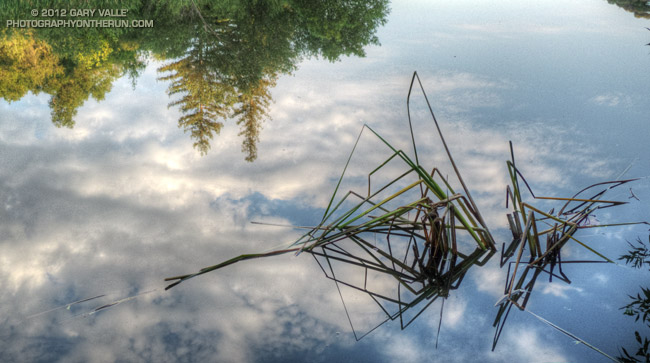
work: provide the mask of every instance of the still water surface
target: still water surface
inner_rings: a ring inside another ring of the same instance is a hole
[[[536,194],[568,197],[587,185],[619,177],[643,179],[612,191],[607,198],[631,203],[596,212],[591,224],[650,220],[650,160],[648,156],[650,59],[648,10],[636,14],[604,0],[567,2],[476,2],[370,1],[370,7],[316,6],[297,1],[271,6],[241,2],[211,7],[201,2],[145,11],[130,1],[132,15],[155,20],[154,29],[87,31],[40,29],[34,32],[3,33],[0,114],[0,282],[0,361],[209,361],[232,362],[307,361],[393,362],[462,361],[589,362],[609,360],[523,311],[512,311],[496,349],[492,352],[494,305],[502,296],[506,272],[494,257],[485,266],[469,269],[461,286],[446,298],[436,350],[441,298],[410,326],[401,332],[398,322],[389,322],[356,343],[338,292],[310,256],[291,254],[238,263],[164,291],[163,278],[192,272],[244,253],[267,251],[285,246],[301,235],[299,230],[254,224],[250,221],[307,226],[318,224],[363,123],[370,125],[396,147],[411,150],[405,102],[412,73],[417,69],[453,156],[499,246],[512,238],[507,226],[504,190],[509,182],[505,161],[511,157],[507,141],[512,140],[519,167]],[[635,348],[634,331],[650,332],[619,309],[648,282],[648,272],[611,264],[579,264],[562,267],[572,284],[540,277],[527,308],[615,357],[621,346]],[[626,240],[647,239],[647,226],[626,226],[581,231],[582,240],[614,260],[627,251]],[[444,168],[444,157],[421,95],[416,93],[411,105],[422,166]],[[369,172],[389,156],[377,141],[364,132],[342,188],[364,190]],[[380,311],[360,294],[349,293],[345,303],[359,325],[371,327],[382,320]],[[599,259],[576,244],[563,249],[564,258]],[[24,16],[20,7],[4,9],[6,18]]]

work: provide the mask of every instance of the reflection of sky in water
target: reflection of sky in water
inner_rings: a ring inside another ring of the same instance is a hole
[[[227,123],[206,157],[200,157],[176,124],[177,110],[167,108],[166,84],[156,81],[156,64],[151,63],[133,91],[129,79],[118,80],[103,102],[87,101],[77,116],[75,129],[55,129],[49,121],[48,95],[30,96],[12,104],[0,103],[1,206],[0,245],[1,356],[9,360],[284,361],[596,361],[603,358],[526,314],[513,311],[495,352],[490,352],[494,303],[501,295],[504,272],[496,263],[470,271],[461,288],[446,301],[439,348],[434,350],[439,304],[435,304],[412,326],[402,332],[391,322],[355,344],[335,287],[308,256],[283,256],[241,263],[187,282],[169,292],[157,291],[86,317],[70,318],[105,303],[164,286],[161,278],[189,272],[245,252],[268,250],[298,237],[298,232],[248,223],[252,220],[277,223],[316,224],[363,121],[401,147],[408,148],[404,102],[412,70],[418,70],[463,175],[499,240],[508,238],[503,205],[509,139],[514,141],[517,162],[537,193],[548,196],[559,187],[562,197],[591,183],[614,177],[636,159],[626,177],[650,175],[647,154],[648,73],[647,22],[604,2],[524,4],[393,4],[388,24],[377,33],[383,46],[367,49],[367,58],[350,58],[334,64],[307,59],[293,76],[281,77],[273,93],[272,120],[264,125],[256,163],[244,163],[235,126]],[[635,325],[618,310],[648,277],[636,270],[608,265],[564,266],[572,285],[539,281],[528,308],[613,355],[621,344],[632,345]],[[645,238],[646,228],[628,227],[590,231],[592,245],[614,259],[626,251],[625,239]],[[645,178],[632,186],[639,199],[624,208],[629,214],[596,213],[599,221],[650,220],[648,182]],[[364,169],[374,165],[373,140],[365,137],[367,161],[361,156],[350,180],[363,182]],[[26,319],[33,314],[101,293],[108,295],[96,303],[81,304]],[[427,125],[421,97],[413,105],[423,131]],[[623,186],[608,197],[627,200],[630,191]],[[432,148],[424,165],[431,168],[439,158]],[[570,248],[569,257],[589,257],[582,248]]]

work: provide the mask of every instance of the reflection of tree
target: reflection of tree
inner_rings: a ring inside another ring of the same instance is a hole
[[[36,93],[43,91],[52,96],[49,102],[53,123],[58,127],[73,127],[78,108],[91,96],[98,101],[103,100],[106,93],[110,91],[113,82],[125,73],[135,77],[144,64],[137,56],[137,52],[127,43],[108,39],[106,34],[95,32],[82,32],[77,29],[68,30],[69,34],[58,33],[38,32],[34,30],[5,32],[0,39],[0,97],[13,101],[20,99],[29,91]],[[47,38],[56,35],[54,39]]]
[[[257,143],[259,140],[259,135],[261,128],[261,124],[268,111],[268,108],[271,101],[271,97],[269,89],[275,85],[275,77],[268,77],[260,80],[257,86],[253,88],[248,92],[240,96],[240,106],[234,110],[234,116],[240,118],[237,122],[240,127],[239,135],[244,136],[244,140],[242,144],[242,151],[247,155],[246,160],[250,162],[256,159],[257,155]]]
[[[300,55],[292,44],[292,27],[287,26],[290,22],[289,13],[272,9],[265,2],[243,5],[235,13],[212,7],[193,8],[193,12],[187,13],[182,23],[186,24],[185,28],[193,29],[191,41],[181,59],[159,68],[159,72],[176,72],[159,78],[173,81],[168,90],[169,94],[180,94],[182,98],[173,102],[169,106],[179,105],[184,114],[179,121],[179,126],[191,131],[195,147],[204,155],[209,148],[209,140],[221,130],[223,120],[234,117],[241,129],[239,135],[244,137],[242,148],[248,162],[257,158],[257,144],[262,123],[266,117],[271,99],[270,90],[275,84],[276,73],[291,72]]]
[[[170,102],[170,106],[178,106],[183,114],[178,125],[191,135],[196,149],[205,155],[210,147],[210,141],[221,129],[225,120],[235,118],[240,128],[239,135],[244,137],[242,148],[248,162],[256,159],[261,124],[267,117],[271,100],[270,91],[279,75],[292,72],[303,56],[320,56],[334,62],[344,55],[364,56],[364,46],[379,43],[374,33],[377,27],[385,22],[388,0],[337,0],[325,1],[289,0],[278,2],[247,0],[219,2],[204,0],[181,2],[169,0],[127,0],[119,2],[119,8],[127,8],[130,19],[154,19],[155,28],[60,28],[42,28],[27,32],[14,32],[14,39],[0,33],[0,96],[10,101],[20,99],[29,91],[36,93],[42,90],[51,95],[52,120],[56,126],[72,127],[79,107],[90,97],[100,101],[111,88],[113,81],[127,73],[134,81],[144,67],[143,54],[166,63],[158,70],[163,73],[159,79],[171,82],[167,93],[181,97]],[[0,18],[16,18],[29,13],[32,8],[61,8],[52,0],[36,0],[27,4],[0,6]],[[104,8],[111,5],[96,0],[72,1],[76,8]]]
[[[179,120],[179,127],[191,132],[191,136],[195,141],[194,145],[202,154],[206,154],[210,147],[209,141],[213,138],[213,134],[219,134],[223,124],[219,119],[232,118],[237,118],[241,129],[239,135],[245,137],[241,149],[246,155],[246,161],[254,161],[257,156],[257,145],[261,124],[266,117],[271,100],[269,89],[275,85],[275,76],[266,76],[253,85],[245,89],[236,87],[226,80],[220,79],[210,67],[205,58],[204,47],[198,45],[189,51],[186,57],[159,68],[159,72],[174,72],[158,79],[173,81],[167,90],[170,95],[180,94],[181,98],[170,103],[169,106],[179,106],[184,115]]]
[[[624,314],[628,316],[635,317],[635,321],[641,321],[646,327],[650,328],[650,287],[641,288],[641,292],[634,296],[629,295],[631,302],[620,309],[624,309]],[[630,243],[630,249],[627,255],[623,255],[618,259],[625,260],[626,264],[631,265],[635,268],[643,268],[645,264],[650,272],[650,248],[643,243],[640,239],[637,239],[637,245]],[[617,358],[623,362],[650,362],[650,339],[647,337],[642,337],[639,331],[635,331],[635,339],[638,344],[638,350],[631,354],[623,347],[623,355]]]
[[[46,80],[62,72],[58,57],[52,52],[52,48],[45,42],[34,39],[31,32],[17,31],[9,34],[5,31],[0,38],[0,97],[10,101],[17,101],[30,91],[37,93],[42,90]]]
[[[121,75],[120,70],[114,65],[109,63],[102,66],[89,69],[82,67],[77,67],[64,74],[49,81],[45,89],[48,93],[52,94],[49,104],[51,109],[52,122],[58,127],[64,127],[72,128],[75,123],[73,118],[77,113],[77,109],[91,96],[98,101],[103,100],[106,93],[110,91],[113,81]]]
[[[387,2],[382,0],[362,1],[325,1],[295,0],[292,5],[293,9],[297,14],[296,18],[300,31],[297,35],[299,38],[298,43],[304,43],[305,48],[313,55],[319,54],[331,61],[337,60],[341,55],[348,55],[365,56],[364,47],[370,44],[378,44],[378,40],[373,31],[379,26],[384,24],[387,10]]]
[[[650,6],[647,0],[607,0],[608,3],[616,5],[621,8],[629,12],[633,13],[635,17],[640,18],[646,18],[650,19]]]
[[[186,132],[190,131],[192,138],[196,140],[194,145],[202,154],[206,154],[210,147],[209,140],[213,138],[213,133],[219,133],[223,125],[218,119],[227,117],[229,108],[234,102],[233,92],[232,88],[216,79],[206,60],[206,53],[209,48],[204,46],[202,41],[197,41],[185,57],[159,68],[159,72],[175,72],[158,79],[173,81],[167,90],[169,95],[179,94],[183,96],[178,100],[171,102],[169,106],[180,105],[184,115],[179,119],[179,127],[183,127]]]
[[[179,126],[190,132],[195,141],[194,146],[204,155],[209,148],[209,140],[220,131],[224,119],[235,118],[240,128],[239,135],[244,137],[242,148],[248,162],[255,160],[262,122],[266,119],[271,101],[270,89],[274,86],[278,74],[291,72],[302,55],[320,55],[334,62],[342,55],[364,55],[362,47],[378,42],[373,33],[377,26],[383,23],[387,11],[386,1],[380,0],[362,4],[352,1],[328,2],[317,2],[293,1],[281,6],[266,2],[243,1],[235,8],[208,4],[198,5],[179,15],[176,26],[186,38],[179,41],[186,45],[180,53],[176,42],[161,44],[157,51],[178,58],[158,69],[161,73],[174,72],[159,79],[172,81],[167,93],[181,95],[170,106],[178,105],[184,114],[179,121]]]

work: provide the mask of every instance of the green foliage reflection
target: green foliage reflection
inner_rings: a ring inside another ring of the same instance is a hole
[[[302,58],[321,57],[334,62],[344,56],[365,56],[364,47],[379,43],[374,31],[385,22],[388,11],[388,0],[335,0],[314,2],[305,0],[267,1],[246,0],[214,1],[128,0],[117,3],[100,1],[69,1],[67,9],[104,9],[110,6],[127,9],[129,19],[152,19],[155,28],[70,28],[4,29],[0,36],[0,96],[8,101],[16,101],[28,93],[46,92],[52,96],[50,102],[52,121],[58,127],[74,127],[76,111],[90,96],[100,102],[118,78],[128,75],[134,83],[148,60],[154,59],[163,63],[159,70],[161,80],[169,81],[168,94],[174,98],[168,105],[180,109],[179,127],[188,132],[194,141],[194,147],[203,154],[207,153],[214,135],[219,133],[225,120],[236,119],[243,137],[242,149],[248,161],[255,161],[262,122],[267,119],[271,98],[270,91],[279,75],[291,73]],[[28,19],[31,8],[62,8],[60,2],[36,0],[27,4],[18,1],[0,4],[0,19]]]
[[[613,4],[629,12],[633,13],[635,17],[640,18],[645,18],[650,19],[650,6],[648,0],[607,0],[608,4]]]

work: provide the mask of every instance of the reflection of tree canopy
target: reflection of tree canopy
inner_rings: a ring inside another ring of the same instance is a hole
[[[0,97],[4,98],[9,101],[17,101],[30,91],[37,93],[42,90],[45,81],[62,72],[58,57],[52,53],[52,49],[46,42],[35,40],[30,32],[16,32],[9,36],[6,31],[0,38]]]
[[[21,30],[5,31],[0,38],[0,96],[8,101],[15,101],[23,97],[29,91],[36,93],[43,91],[51,95],[50,104],[53,123],[57,126],[73,127],[77,109],[91,96],[97,100],[102,100],[106,93],[110,91],[113,81],[125,74],[129,74],[134,78],[145,65],[131,45],[124,41],[120,41],[108,34],[80,29],[67,29],[56,32],[50,29]]]
[[[248,161],[254,160],[262,122],[267,116],[271,100],[270,91],[279,75],[292,72],[303,57],[320,56],[332,62],[349,55],[364,56],[364,46],[379,43],[374,34],[377,27],[385,22],[388,0],[338,0],[324,1],[290,0],[275,2],[248,0],[214,2],[205,0],[182,2],[166,0],[130,0],[120,2],[118,8],[127,8],[131,19],[154,19],[154,28],[43,28],[27,31],[9,29],[0,34],[0,96],[9,101],[18,100],[29,91],[36,93],[43,91],[51,95],[50,104],[54,125],[72,127],[77,110],[90,96],[101,101],[116,79],[128,74],[134,82],[149,56],[162,62],[160,79],[170,81],[168,93],[176,97],[169,106],[178,106],[182,114],[178,124],[193,138],[195,147],[203,154],[208,152],[213,134],[218,134],[226,119],[235,118],[244,138],[242,149]],[[35,0],[28,4],[0,5],[0,19],[23,19],[32,8],[62,8],[52,0]],[[71,1],[67,8],[105,8],[111,5],[98,1]]]
[[[629,12],[633,13],[635,17],[640,18],[646,18],[650,19],[650,6],[648,0],[607,0],[608,3],[616,5],[621,8]]]
[[[160,53],[181,58],[158,69],[168,74],[160,78],[174,81],[169,90],[169,94],[181,94],[182,99],[174,101],[169,105],[179,105],[184,115],[179,121],[179,126],[190,132],[195,141],[194,146],[205,154],[209,148],[209,139],[221,130],[222,123],[216,119],[235,118],[240,126],[240,135],[244,137],[242,148],[249,162],[257,157],[256,147],[262,122],[267,116],[269,104],[271,100],[269,88],[274,86],[278,74],[291,72],[302,56],[321,55],[331,61],[335,61],[342,55],[354,55],[363,56],[363,46],[378,42],[373,33],[386,15],[386,1],[376,1],[360,4],[353,1],[319,2],[293,1],[278,5],[267,2],[250,2],[241,1],[237,7],[211,4],[193,6],[180,14],[176,20],[185,35],[181,41],[187,45],[178,49],[177,42],[168,43],[173,49],[163,44]]]

